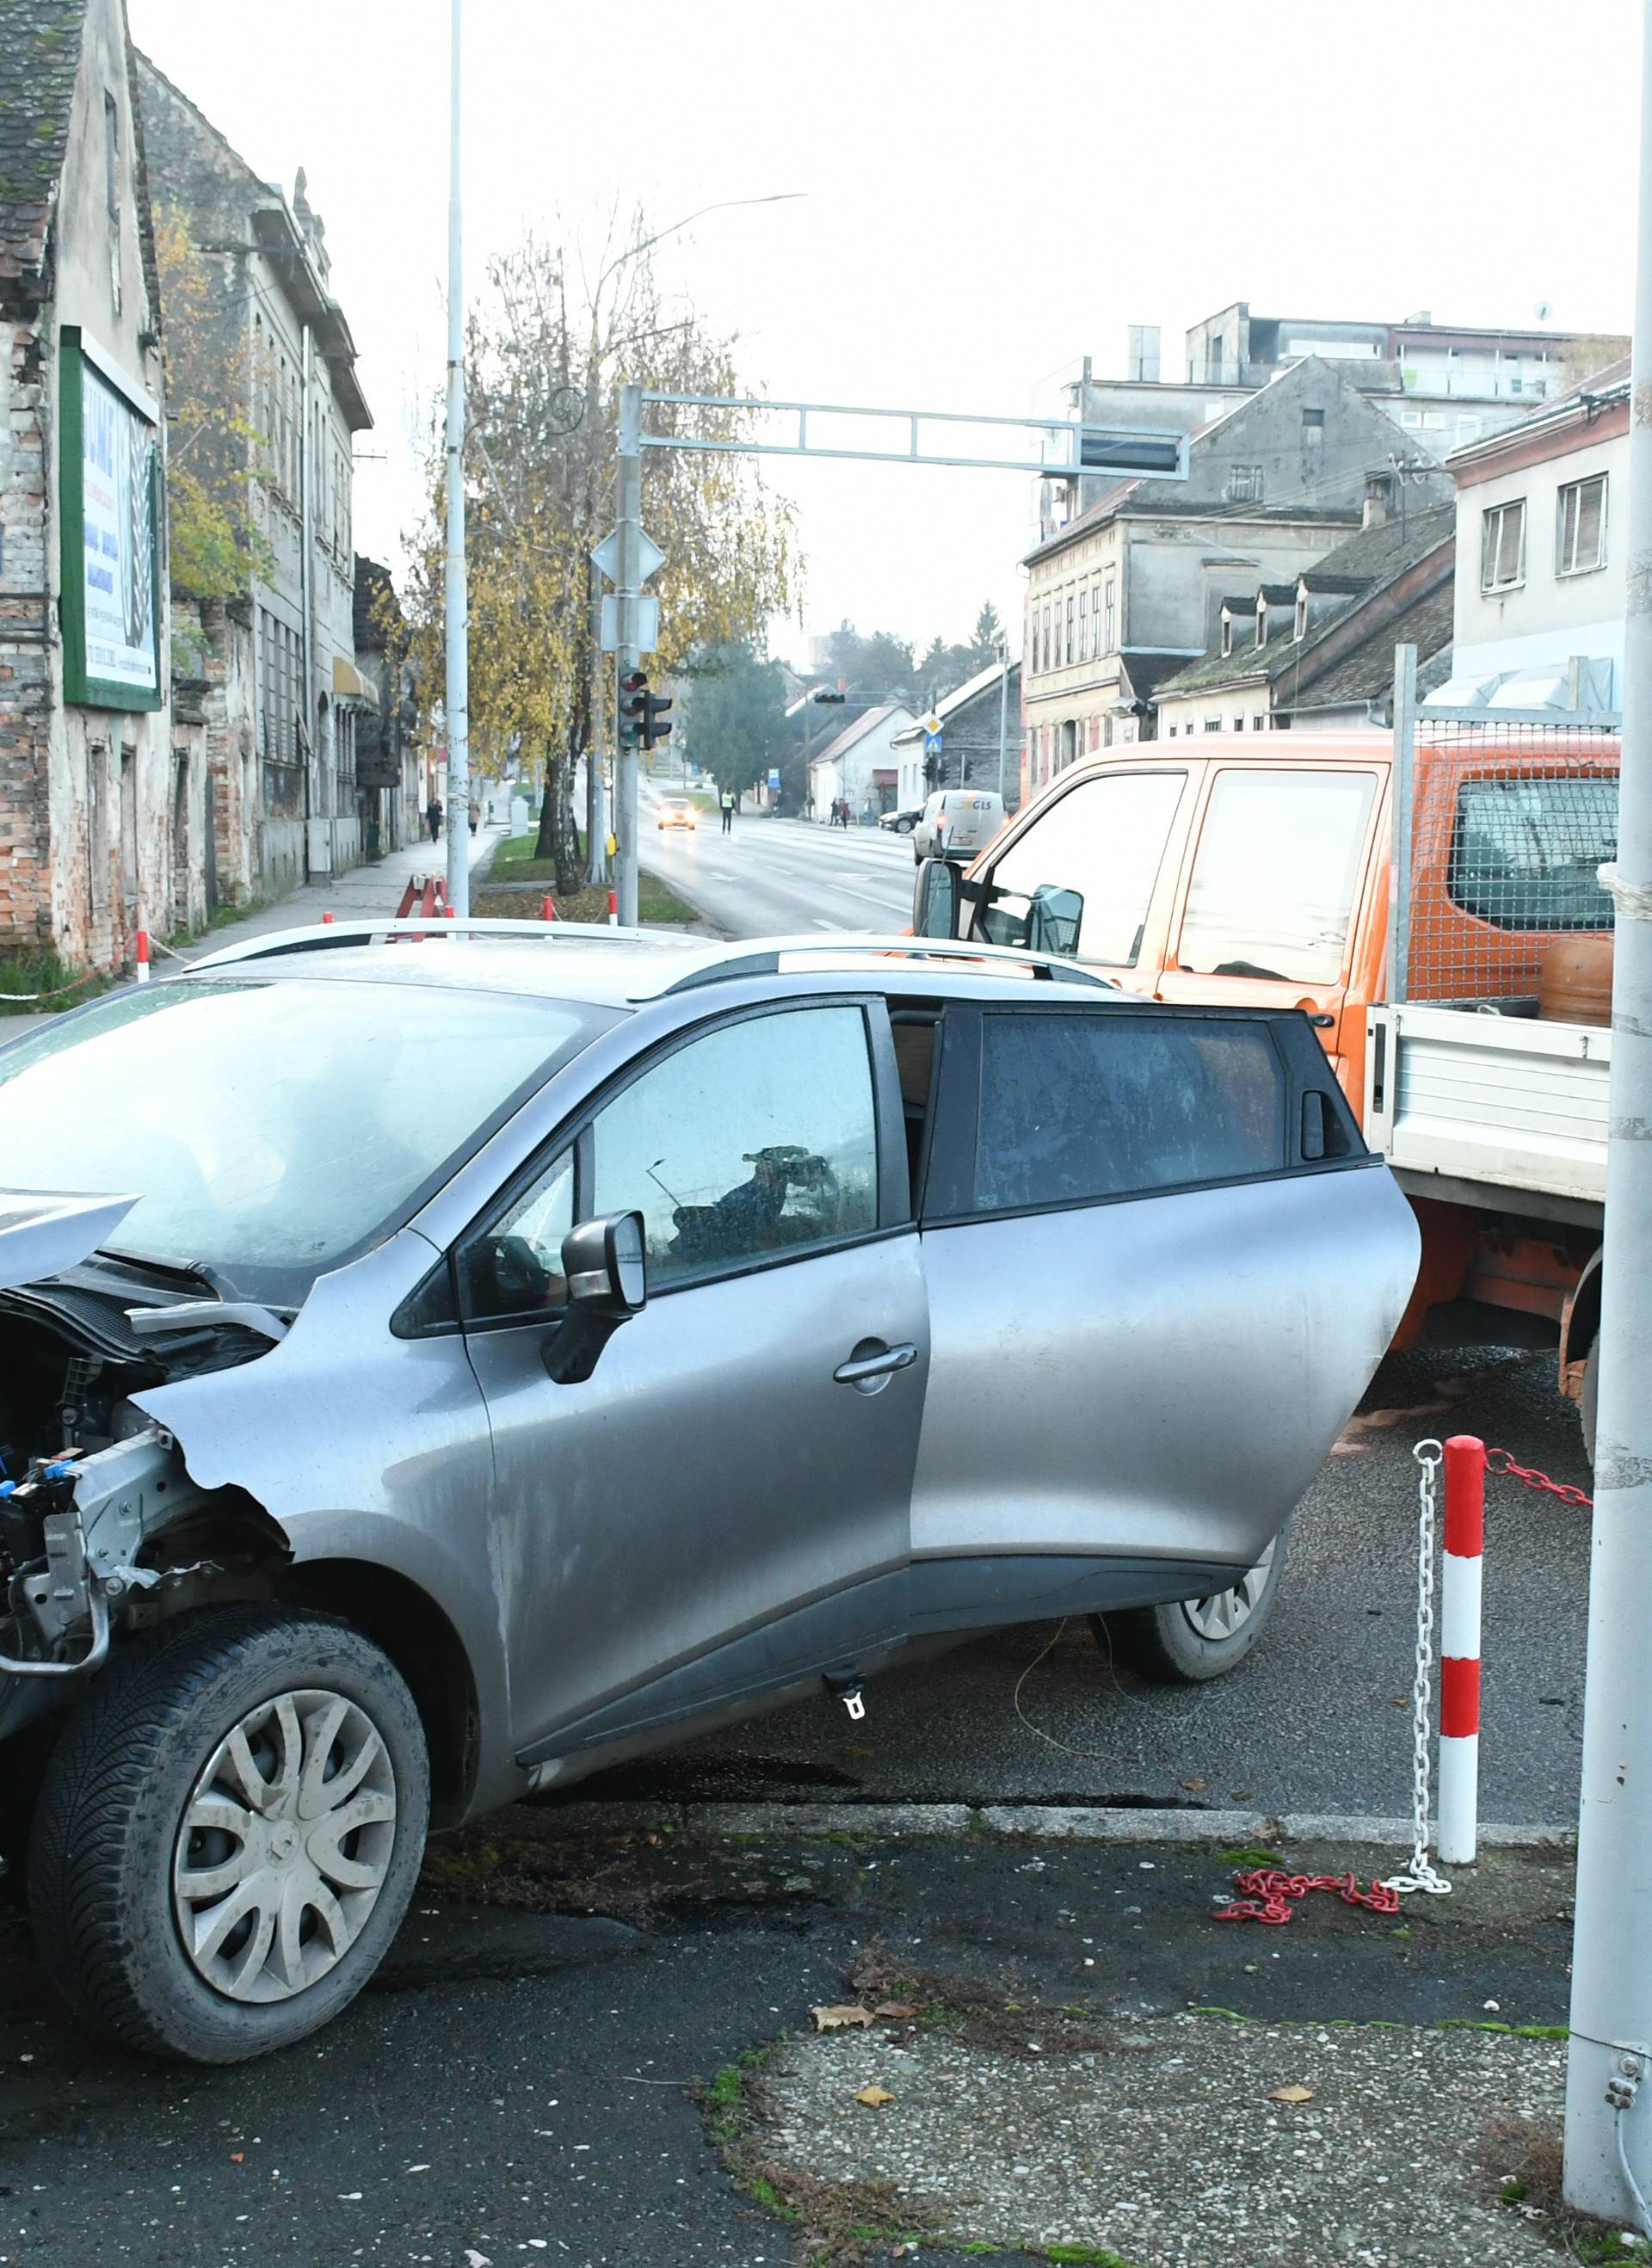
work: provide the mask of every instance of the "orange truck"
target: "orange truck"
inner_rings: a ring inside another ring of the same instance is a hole
[[[918,875],[915,929],[1073,954],[1139,993],[1168,1001],[1299,1006],[1311,1015],[1372,1145],[1383,1151],[1418,1212],[1424,1246],[1417,1288],[1396,1342],[1557,1347],[1562,1390],[1580,1403],[1590,1445],[1606,1144],[1611,902],[1597,869],[1615,856],[1619,747],[1615,733],[1500,721],[1479,727],[1433,720],[1422,711],[1413,741],[1375,731],[1213,733],[1117,748],[1065,770],[962,872],[928,861]]]

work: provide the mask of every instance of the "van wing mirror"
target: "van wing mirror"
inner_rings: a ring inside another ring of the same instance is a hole
[[[961,901],[960,879],[956,867],[946,859],[929,858],[919,863],[915,878],[912,923],[913,932],[916,936],[951,939],[957,936]]]
[[[644,1220],[640,1211],[632,1211],[600,1217],[575,1226],[563,1241],[562,1265],[568,1288],[568,1308],[561,1322],[541,1350],[547,1373],[555,1383],[576,1383],[588,1379],[613,1332],[646,1304],[646,1275]]]
[[[1054,885],[1038,885],[1029,902],[1027,945],[1030,950],[1070,957],[1077,952],[1084,904],[1083,896],[1076,891]]]

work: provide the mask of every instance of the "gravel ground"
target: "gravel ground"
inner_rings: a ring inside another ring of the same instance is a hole
[[[822,2036],[793,2043],[769,2066],[761,2091],[771,2154],[801,2171],[831,2182],[889,2181],[909,2203],[937,2210],[949,2239],[1015,2247],[1106,2246],[1136,2268],[1508,2268],[1555,2259],[1552,2239],[1497,2197],[1500,2167],[1485,2154],[1493,2121],[1557,2121],[1564,2096],[1564,2045],[1467,2031],[1266,2025],[1186,2015],[1127,2024],[1105,2052],[1011,2055],[965,2045],[944,2032]],[[870,2109],[854,2099],[867,2086],[887,2089],[894,2100]],[[1307,2102],[1271,2102],[1272,2089],[1306,2088]]]

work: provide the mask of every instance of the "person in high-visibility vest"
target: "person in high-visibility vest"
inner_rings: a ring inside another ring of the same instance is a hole
[[[732,791],[726,789],[722,792],[720,802],[722,819],[721,831],[725,836],[732,833],[732,822],[735,808],[735,799]]]

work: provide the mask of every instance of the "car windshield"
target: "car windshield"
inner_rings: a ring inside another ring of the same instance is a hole
[[[141,1195],[109,1248],[146,1259],[211,1266],[242,1290],[267,1299],[301,1298],[316,1274],[378,1240],[483,1138],[513,1104],[601,1027],[601,1014],[563,1002],[416,984],[202,977],[125,993],[0,1053],[0,1182],[17,1189]]]

